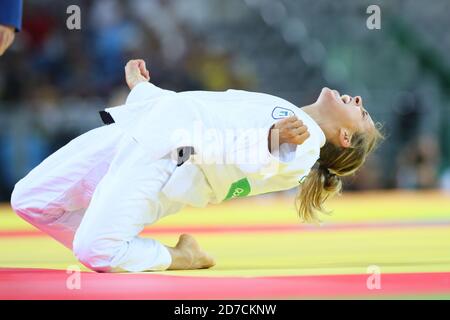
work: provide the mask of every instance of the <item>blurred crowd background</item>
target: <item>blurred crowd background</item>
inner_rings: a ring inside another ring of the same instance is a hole
[[[299,106],[313,102],[324,85],[352,95],[361,95],[365,106],[376,120],[382,123],[386,139],[376,153],[357,175],[346,180],[346,188],[354,190],[401,188],[412,189],[450,189],[450,32],[450,2],[446,0],[419,1],[225,0],[91,0],[77,1],[55,0],[27,0],[24,5],[23,30],[19,33],[13,46],[0,60],[0,201],[7,201],[15,182],[50,154],[78,135],[101,124],[97,110],[123,103],[128,92],[124,79],[123,68],[128,59],[144,58],[151,72],[152,82],[161,87],[177,91],[194,90],[223,90],[233,88],[264,92],[280,96]],[[375,3],[381,7],[381,30],[370,30],[366,27],[367,7]],[[66,8],[75,3],[81,8],[81,30],[68,30]]]

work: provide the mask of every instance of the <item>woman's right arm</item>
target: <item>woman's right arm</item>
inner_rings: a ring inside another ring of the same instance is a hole
[[[135,60],[131,60],[126,64],[125,69],[125,74],[126,82],[129,87],[131,91],[127,98],[126,103],[127,104],[148,100],[163,95],[170,94],[174,94],[175,92],[168,90],[161,89],[154,85],[149,83],[150,77],[150,73],[146,67],[145,61],[141,59],[137,59]]]
[[[138,59],[134,60],[129,60],[125,67],[125,74],[126,82],[130,89],[131,91],[138,84],[142,82],[148,82],[150,79],[150,74],[146,67],[145,61],[141,59]]]

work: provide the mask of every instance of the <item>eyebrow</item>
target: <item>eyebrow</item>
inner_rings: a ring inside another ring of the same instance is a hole
[[[367,119],[370,118],[369,112],[364,108],[361,106],[362,114],[363,119]]]
[[[366,119],[367,113],[367,112],[362,106],[361,109],[361,114],[363,119]]]
[[[363,118],[369,120],[370,120],[371,123],[374,127],[375,125],[375,124],[373,120],[370,116],[369,112],[368,111],[364,109],[365,115],[363,112]]]

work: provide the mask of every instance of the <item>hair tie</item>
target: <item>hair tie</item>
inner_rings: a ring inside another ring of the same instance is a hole
[[[335,174],[333,171],[326,167],[321,165],[319,165],[319,170],[321,170],[326,175],[331,177],[336,176],[336,172]]]
[[[320,163],[320,159],[314,164],[313,168],[318,170],[322,172],[324,175],[332,177],[333,176],[337,176],[336,172],[333,172],[335,171],[324,166]]]

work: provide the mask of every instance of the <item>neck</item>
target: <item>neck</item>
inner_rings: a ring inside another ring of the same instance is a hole
[[[308,114],[319,126],[324,133],[327,141],[333,142],[333,139],[335,135],[335,128],[331,125],[329,124],[333,123],[330,118],[328,114],[323,112],[322,108],[320,108],[316,103],[312,103],[314,104],[307,105],[301,108],[304,112]]]

